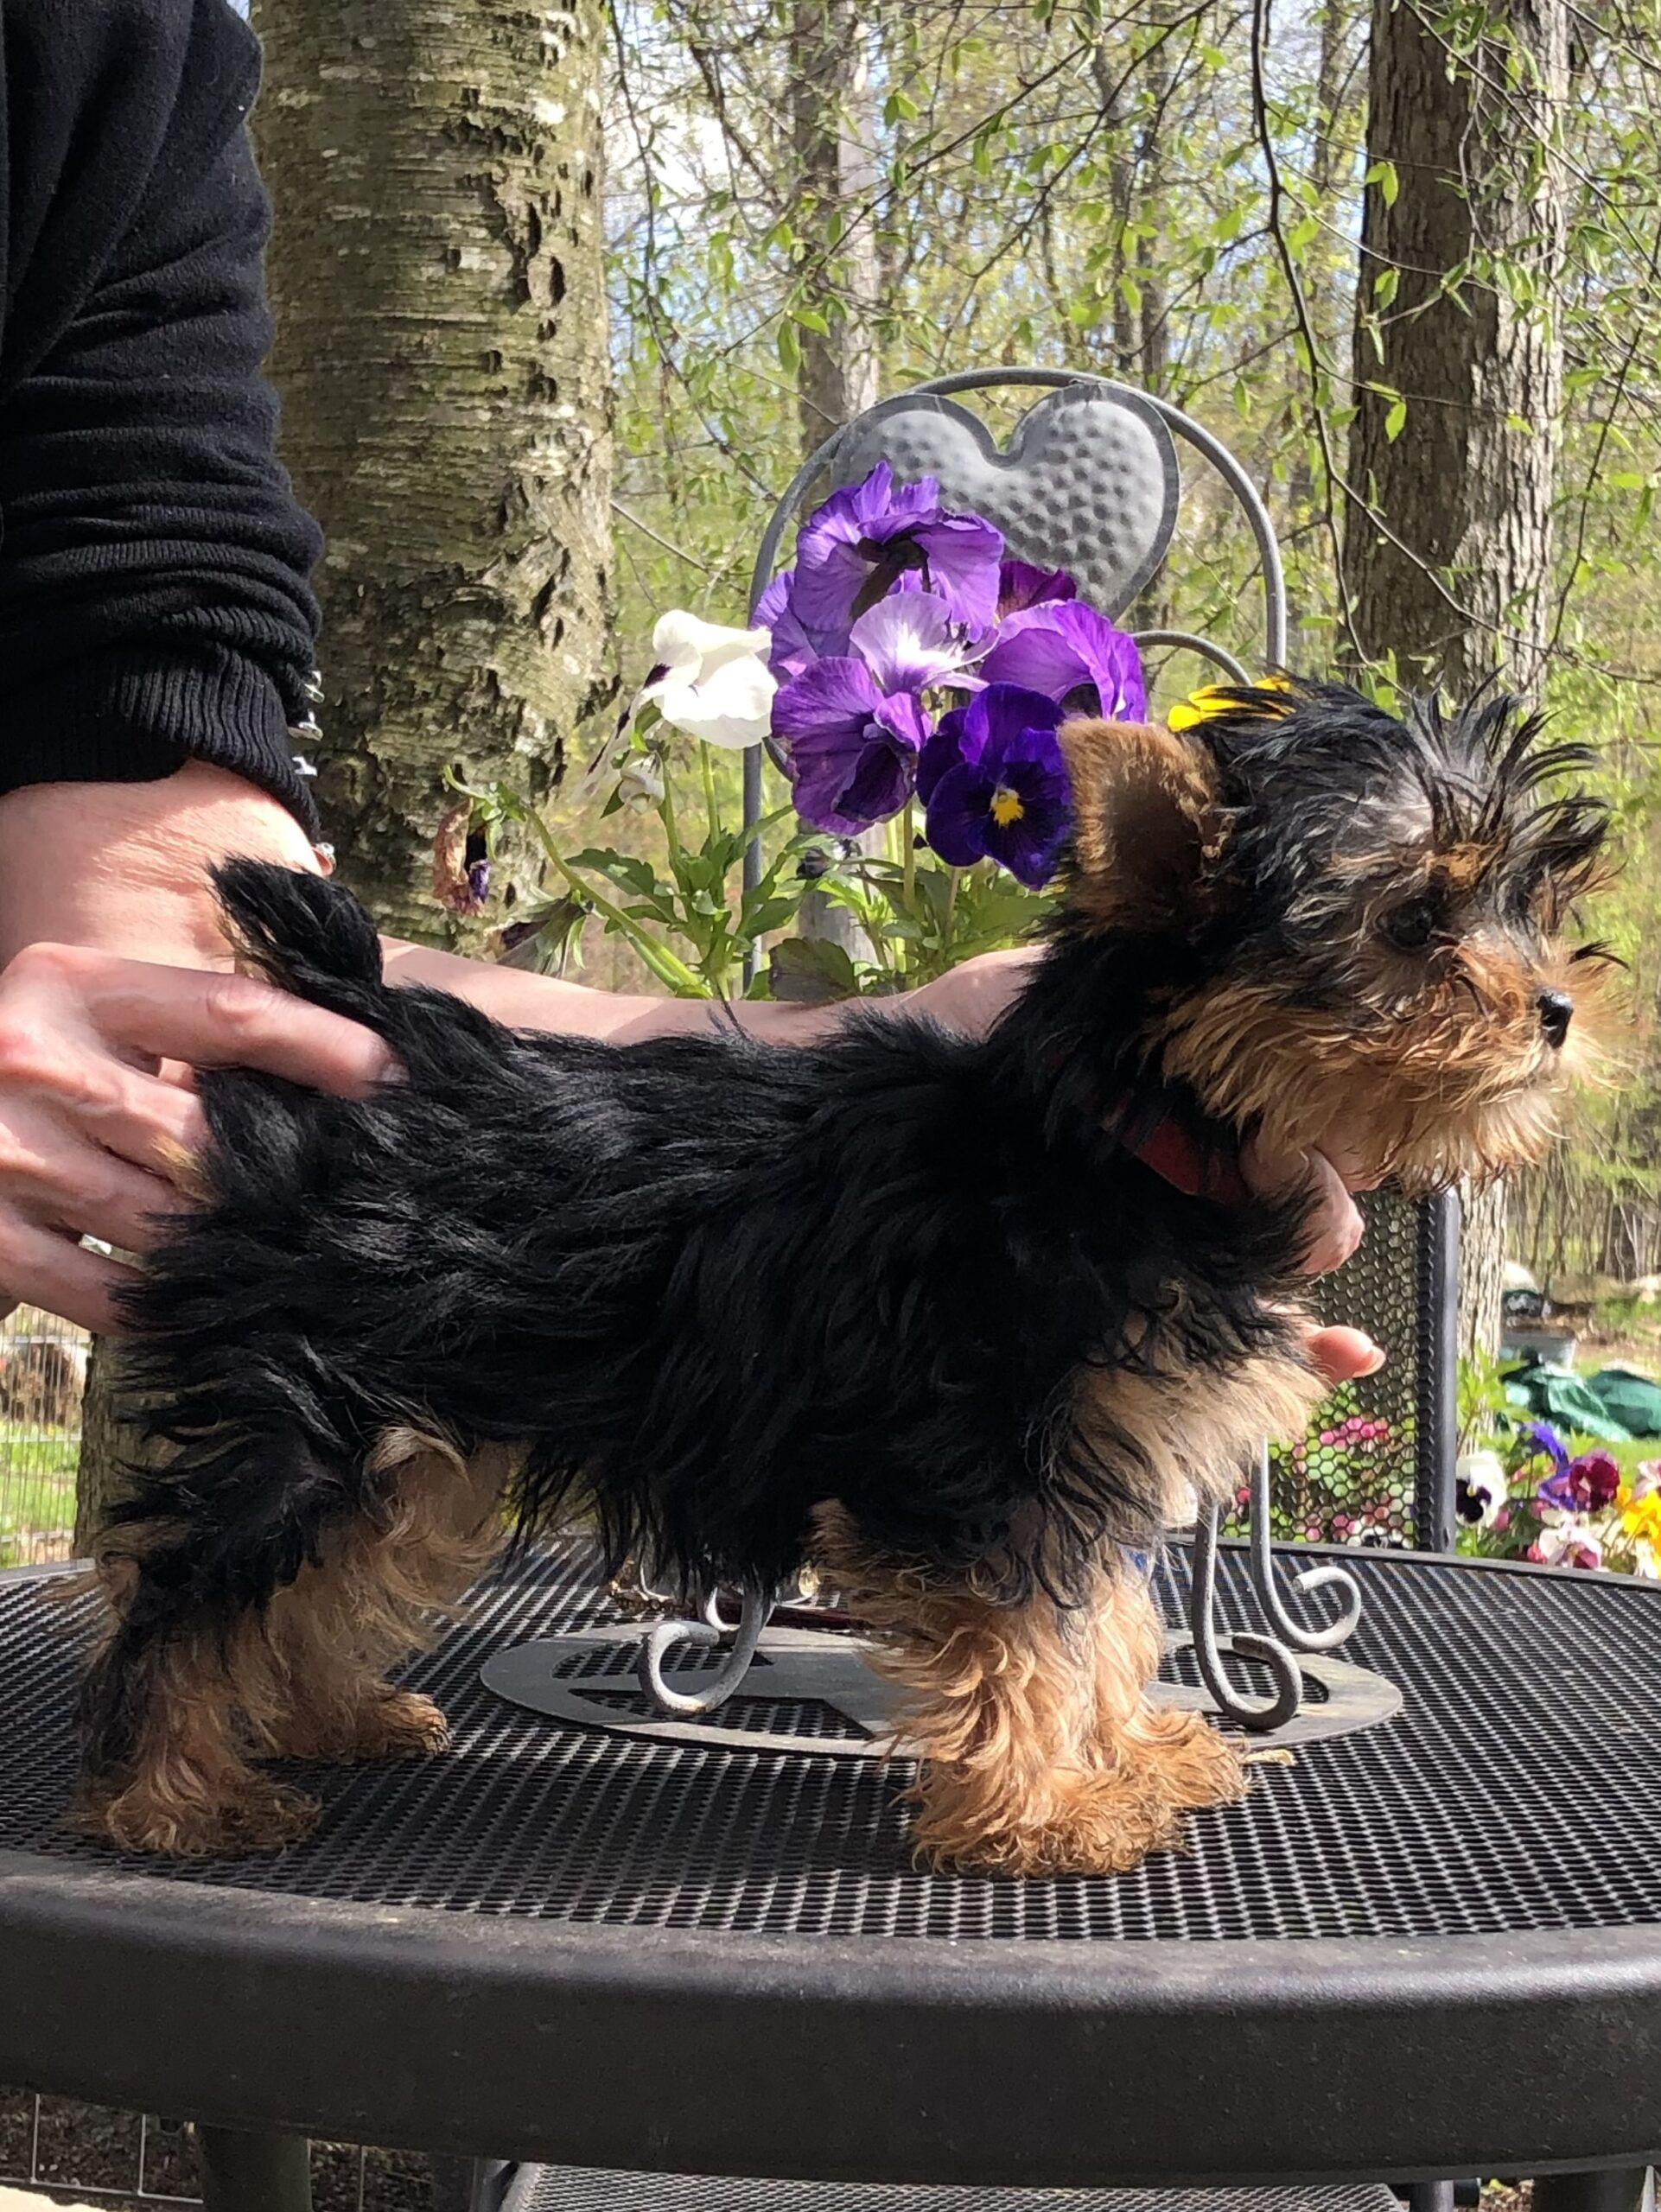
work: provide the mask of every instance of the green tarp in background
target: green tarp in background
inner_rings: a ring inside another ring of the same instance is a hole
[[[1507,1399],[1521,1410],[1547,1421],[1560,1431],[1616,1442],[1661,1437],[1661,1385],[1631,1369],[1612,1365],[1588,1376],[1542,1362],[1531,1362],[1507,1372],[1504,1377]]]

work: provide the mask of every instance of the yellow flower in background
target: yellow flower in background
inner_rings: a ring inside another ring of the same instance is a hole
[[[1616,1497],[1623,1529],[1627,1535],[1645,1543],[1661,1547],[1661,1491],[1652,1490],[1643,1495],[1634,1495],[1627,1485],[1624,1484]]]
[[[1231,710],[1236,702],[1235,695],[1241,687],[1219,684],[1204,687],[1173,706],[1167,717],[1168,727],[1174,732],[1181,732],[1214,716]],[[1290,690],[1289,679],[1281,674],[1271,674],[1246,687],[1251,690],[1285,692]]]

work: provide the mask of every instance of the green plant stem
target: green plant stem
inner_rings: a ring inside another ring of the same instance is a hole
[[[669,949],[645,931],[605,894],[578,875],[559,852],[540,817],[530,815],[528,818],[546,858],[576,893],[590,903],[637,950],[644,963],[659,982],[683,997],[709,998],[711,995],[708,983]]]
[[[713,836],[718,834],[721,827],[713,769],[711,747],[700,741],[698,747],[706,810],[706,823],[709,835]]]
[[[907,798],[901,819],[902,884],[902,893],[908,915],[913,900],[915,884],[915,834],[913,802]]]
[[[948,869],[948,887],[944,912],[943,926],[943,950],[949,945],[958,890],[961,872],[956,866]]]

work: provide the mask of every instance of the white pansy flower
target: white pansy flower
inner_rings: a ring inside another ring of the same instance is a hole
[[[1503,1462],[1494,1451],[1483,1449],[1461,1456],[1455,1465],[1457,1516],[1467,1525],[1486,1528],[1492,1527],[1509,1493]]]
[[[638,696],[637,706],[654,701],[664,720],[674,728],[712,745],[741,750],[761,742],[768,730],[776,683],[767,664],[772,635],[767,629],[739,630],[710,624],[683,610],[671,610],[658,619],[652,639],[654,665]]]

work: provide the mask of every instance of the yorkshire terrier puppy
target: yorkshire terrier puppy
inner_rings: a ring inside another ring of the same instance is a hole
[[[1597,864],[1603,810],[1562,784],[1588,764],[1500,700],[1447,719],[1431,704],[1399,721],[1337,684],[1242,689],[1192,732],[1078,720],[1063,729],[1076,818],[1060,916],[1017,1000],[984,1039],[873,1012],[808,1049],[715,1033],[620,1046],[505,1029],[448,995],[385,987],[370,919],[339,886],[245,861],[224,868],[219,888],[246,957],[275,981],[381,1033],[405,1071],[365,1103],[318,1096],[255,1073],[205,1074],[204,1210],[173,1225],[133,1297],[135,1415],[169,1455],[117,1512],[100,1558],[113,1618],[85,1687],[83,1818],[120,1845],[186,1854],[281,1847],[307,1832],[318,1810],[253,1758],[366,1758],[441,1750],[444,1718],[389,1672],[506,1535],[581,1515],[600,1531],[606,1570],[633,1558],[687,1590],[776,1587],[810,1559],[872,1634],[921,1751],[915,1841],[930,1859],[1027,1871],[1120,1870],[1178,1837],[1185,1813],[1241,1794],[1240,1754],[1202,1719],[1150,1704],[1161,1630],[1134,1552],[1154,1544],[1180,1497],[1230,1494],[1258,1439],[1300,1433],[1320,1393],[1295,1322],[1309,1199],[1250,1198],[1234,1165],[1247,1135],[1292,1154],[1334,1138],[1416,1193],[1538,1157],[1581,1033],[1575,1006],[1592,955],[1565,947],[1565,921]]]

